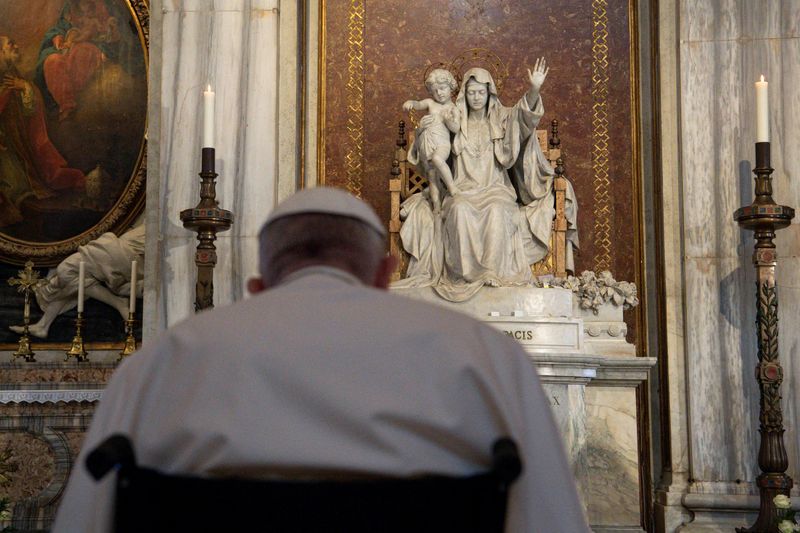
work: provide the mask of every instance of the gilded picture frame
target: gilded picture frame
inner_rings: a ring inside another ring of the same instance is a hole
[[[142,211],[145,201],[149,2],[145,0],[28,0],[26,2],[0,2],[0,261],[18,266],[31,259],[37,267],[54,266],[82,245],[107,232],[123,232]]]

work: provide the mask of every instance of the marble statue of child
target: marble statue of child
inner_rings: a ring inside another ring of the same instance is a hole
[[[415,141],[409,152],[408,160],[413,164],[421,164],[429,183],[429,193],[434,212],[441,211],[441,187],[443,182],[450,194],[454,195],[460,192],[453,182],[452,172],[447,163],[451,148],[450,134],[459,132],[459,121],[458,110],[450,98],[457,87],[457,83],[453,75],[446,69],[435,69],[428,76],[425,83],[431,97],[420,101],[408,100],[403,105],[404,111],[428,111],[427,115],[421,119],[420,126],[416,131]]]

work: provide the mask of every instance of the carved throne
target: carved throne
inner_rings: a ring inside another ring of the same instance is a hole
[[[531,266],[532,273],[537,276],[549,274],[561,278],[566,277],[566,240],[567,222],[565,212],[565,198],[567,183],[561,151],[557,120],[552,120],[549,134],[544,130],[536,130],[536,136],[544,154],[554,169],[555,213],[550,242],[550,251],[546,257]],[[400,280],[407,267],[409,257],[402,246],[399,232],[401,227],[400,212],[400,204],[411,195],[423,192],[428,186],[428,181],[407,159],[408,146],[413,142],[413,130],[407,136],[404,121],[399,121],[398,136],[389,182],[390,200],[389,240],[390,252],[400,259],[398,267],[393,274],[392,280]]]

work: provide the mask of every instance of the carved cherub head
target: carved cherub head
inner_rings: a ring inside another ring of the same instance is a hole
[[[442,69],[433,69],[425,80],[425,85],[433,99],[440,104],[450,101],[452,93],[457,87],[457,83],[453,75],[448,70]]]

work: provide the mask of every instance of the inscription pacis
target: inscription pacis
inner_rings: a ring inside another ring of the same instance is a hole
[[[517,340],[534,340],[534,332],[531,330],[503,330],[503,333]]]

